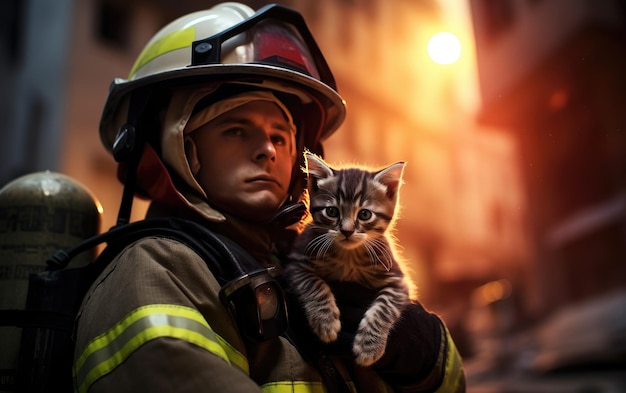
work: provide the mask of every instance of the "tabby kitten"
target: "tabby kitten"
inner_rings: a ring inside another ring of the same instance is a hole
[[[403,309],[409,302],[409,290],[404,280],[404,275],[397,263],[386,231],[390,225],[396,208],[404,163],[400,162],[379,171],[370,171],[355,167],[338,170],[330,167],[320,158],[307,152],[305,156],[308,175],[308,189],[310,197],[310,209],[313,219],[305,228],[296,241],[284,274],[290,289],[302,304],[308,321],[314,333],[325,343],[336,341],[341,328],[340,315],[336,300],[327,282],[354,282],[376,291],[376,297],[365,313],[358,326],[352,349],[358,364],[368,366],[380,359],[384,353],[389,332],[399,317]]]

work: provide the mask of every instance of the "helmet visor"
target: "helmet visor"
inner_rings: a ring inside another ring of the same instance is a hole
[[[262,64],[284,68],[299,72],[319,80],[332,88],[336,89],[334,78],[321,52],[301,15],[293,10],[277,5],[270,5],[262,8],[251,17],[213,36],[192,43],[192,61],[191,66],[198,66],[214,64],[226,64],[243,63]]]

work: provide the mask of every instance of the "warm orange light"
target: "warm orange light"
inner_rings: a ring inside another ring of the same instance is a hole
[[[502,280],[492,281],[487,283],[475,289],[473,295],[473,301],[475,305],[484,306],[507,298],[511,295],[512,289],[511,283],[505,279],[500,279]]]
[[[453,34],[449,32],[440,32],[431,37],[427,46],[428,54],[433,61],[439,64],[450,64],[455,62],[459,59],[461,52],[461,45],[459,39]]]

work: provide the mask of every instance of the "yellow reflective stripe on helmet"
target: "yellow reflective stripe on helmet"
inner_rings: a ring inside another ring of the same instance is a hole
[[[129,74],[129,80],[135,75],[136,71],[152,60],[168,52],[187,47],[190,47],[195,38],[195,27],[189,27],[187,28],[174,31],[160,38],[151,44],[145,47],[138,57]],[[191,52],[189,56],[191,57]]]
[[[444,375],[442,383],[436,391],[435,393],[446,393],[465,392],[465,379],[461,356],[460,355],[452,338],[446,326],[445,331],[445,337],[447,341],[447,347],[446,360],[444,370]]]
[[[248,364],[246,358],[212,330],[199,311],[188,307],[173,305],[148,305],[136,309],[108,331],[91,341],[76,360],[74,366],[74,376],[79,392],[85,392],[96,380],[109,373],[122,363],[136,350],[144,344],[152,340],[163,337],[175,338],[183,340],[205,349],[248,373]]]
[[[261,390],[265,393],[326,393],[326,389],[321,382],[290,381],[284,381],[280,382],[274,382],[265,384],[261,386]]]

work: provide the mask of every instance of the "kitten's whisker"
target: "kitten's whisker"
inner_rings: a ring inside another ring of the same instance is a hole
[[[325,234],[321,234],[309,242],[305,248],[305,254],[310,255],[314,255],[317,251],[319,254],[319,249],[322,248],[325,241]]]
[[[318,254],[318,257],[323,258],[328,252],[331,248],[333,243],[333,239],[332,238],[329,234],[325,234],[324,237],[324,242],[325,243],[321,244]]]
[[[368,254],[371,265],[375,268],[379,259],[373,247],[368,243],[370,242],[367,242],[363,245],[366,250]]]
[[[317,259],[323,259],[328,252],[332,245],[332,239],[330,235],[326,233],[323,233],[313,239],[305,248],[305,253]]]
[[[370,239],[369,244],[377,251],[375,254],[377,259],[384,268],[388,271],[392,268],[393,262],[393,257],[387,245],[382,241],[378,239]]]

